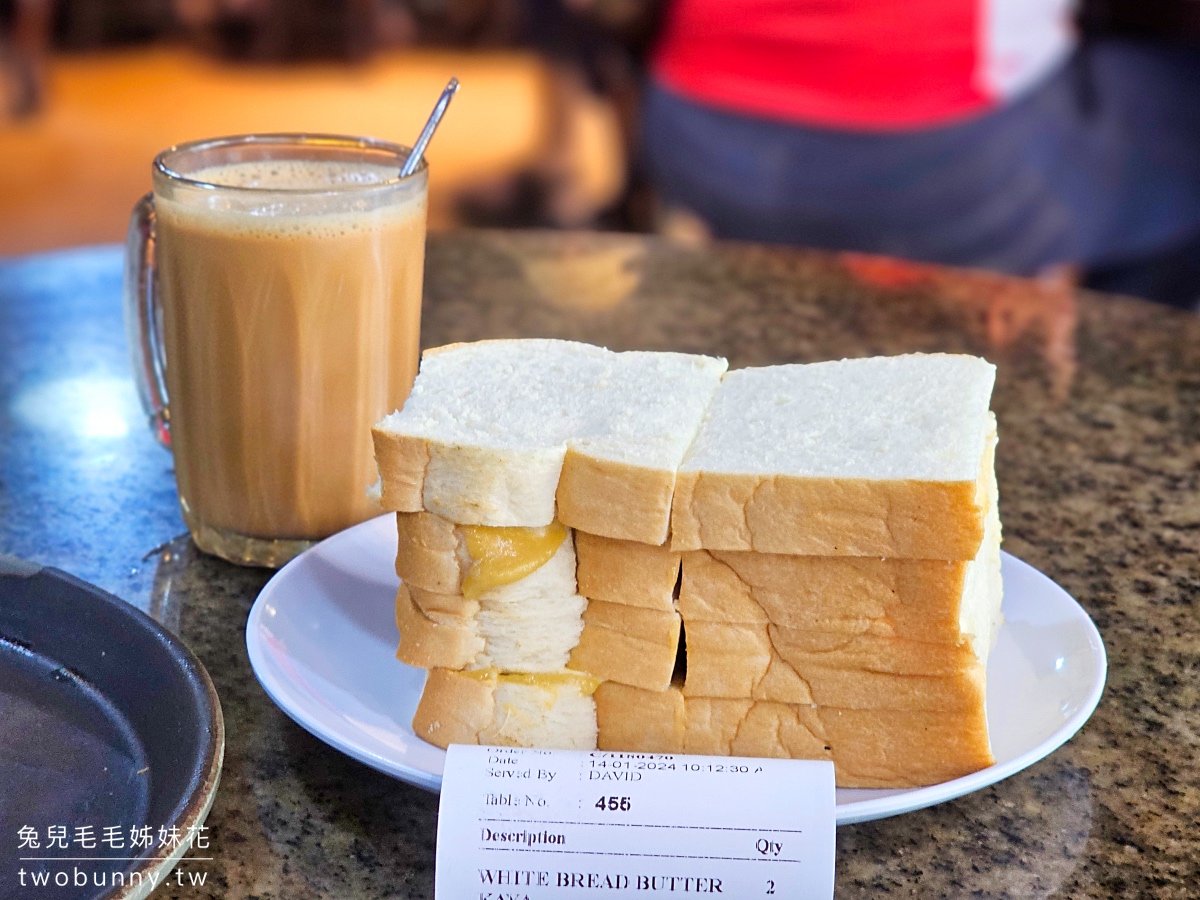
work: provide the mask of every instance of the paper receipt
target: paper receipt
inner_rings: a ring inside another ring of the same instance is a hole
[[[436,900],[538,900],[542,898],[655,898],[699,895],[744,898],[770,897],[830,900],[834,891],[835,791],[832,762],[585,751],[557,751],[452,745],[447,754],[440,801],[435,886]]]

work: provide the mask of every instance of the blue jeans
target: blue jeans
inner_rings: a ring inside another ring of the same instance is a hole
[[[645,104],[644,148],[651,177],[666,201],[697,213],[722,237],[881,253],[919,260],[1031,274],[1052,263],[1076,263],[1086,268],[1121,265],[1186,242],[1200,232],[1200,51],[1107,39],[1085,45],[1064,67],[1026,95],[992,113],[948,126],[908,132],[864,133],[803,126],[731,113],[693,102],[654,84]]]

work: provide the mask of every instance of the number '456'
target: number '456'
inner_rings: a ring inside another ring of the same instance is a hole
[[[594,804],[597,809],[609,811],[629,811],[631,808],[631,802],[629,797],[626,796],[622,797],[612,796],[605,797],[603,796]]]

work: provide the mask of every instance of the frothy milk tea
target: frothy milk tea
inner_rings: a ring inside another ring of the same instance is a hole
[[[205,526],[252,537],[318,539],[374,514],[365,492],[376,476],[369,430],[375,421],[403,404],[416,374],[426,208],[423,192],[406,202],[348,212],[344,195],[325,212],[311,204],[290,210],[285,191],[336,191],[349,185],[380,184],[396,177],[396,169],[363,163],[308,161],[255,161],[214,167],[191,173],[188,178],[216,185],[278,191],[258,209],[215,201],[208,207],[158,198],[156,229],[173,448],[180,496],[190,529]]]

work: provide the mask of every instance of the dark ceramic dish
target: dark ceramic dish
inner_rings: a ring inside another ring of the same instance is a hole
[[[44,900],[137,900],[162,882],[187,850],[186,835],[206,836],[201,827],[217,789],[224,748],[223,722],[218,698],[203,666],[181,643],[150,618],[118,598],[62,572],[0,555],[0,897],[35,896]],[[208,857],[200,840],[191,857]],[[150,827],[154,845],[141,846]]]

